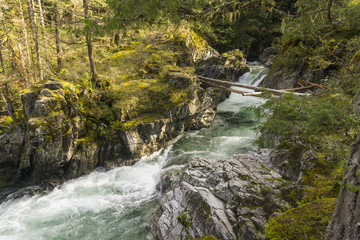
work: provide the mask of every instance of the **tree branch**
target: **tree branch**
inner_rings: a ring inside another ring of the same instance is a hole
[[[313,11],[297,13],[298,14],[289,14],[279,9],[273,8],[272,10],[277,13],[287,17],[294,18],[302,16],[310,15],[318,13],[325,11],[327,11],[327,8],[319,9]]]

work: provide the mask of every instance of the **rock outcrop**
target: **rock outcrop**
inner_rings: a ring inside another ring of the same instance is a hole
[[[325,70],[320,70],[316,71],[310,68],[307,64],[302,64],[292,67],[287,67],[280,63],[281,62],[275,58],[281,58],[281,54],[277,55],[279,51],[277,47],[269,47],[264,50],[258,59],[265,66],[271,68],[268,74],[262,82],[262,86],[264,87],[276,89],[287,89],[295,87],[298,80],[305,80],[305,81],[318,83],[321,79],[325,77]]]
[[[268,163],[268,155],[260,155],[253,153],[248,153],[234,156],[227,160],[213,160],[197,158],[192,161],[184,172],[178,176],[165,176],[160,188],[163,193],[159,200],[160,205],[153,217],[150,226],[157,239],[166,240],[178,239],[194,238],[205,236],[213,236],[220,239],[264,239],[264,229],[267,219],[278,209],[286,208],[285,191],[295,187],[282,178],[280,174],[266,167]]]
[[[325,71],[323,70],[315,71],[311,69],[304,64],[291,68],[285,67],[280,63],[275,61],[270,70],[268,74],[265,78],[262,84],[263,87],[277,89],[287,89],[295,87],[298,80],[300,79],[305,81],[318,83],[321,79],[325,77]]]
[[[275,47],[269,47],[265,49],[264,50],[261,54],[258,59],[261,63],[263,63],[265,67],[271,67],[275,61],[276,57],[277,52],[278,54],[278,49]]]
[[[71,83],[54,79],[34,86],[22,93],[21,98],[24,113],[23,122],[0,136],[0,172],[9,172],[21,179],[27,179],[34,183],[51,181],[55,185],[67,180],[81,176],[90,172],[98,166],[102,166],[110,169],[116,166],[130,165],[145,155],[149,155],[165,146],[172,140],[186,130],[209,127],[215,116],[217,104],[229,96],[229,92],[219,90],[203,85],[192,77],[179,71],[169,72],[166,77],[169,87],[179,89],[186,94],[186,101],[176,105],[162,114],[162,116],[146,121],[137,120],[127,129],[113,131],[111,138],[102,137],[98,142],[95,136],[89,136],[91,131],[95,134],[99,126],[109,127],[100,122],[87,124],[82,103],[79,103],[79,97],[82,93]],[[196,64],[198,75],[219,76],[226,80],[233,81],[248,70],[245,65],[245,60],[239,51],[222,56],[214,50],[209,51],[205,47],[203,52],[197,50],[195,59],[190,59],[189,65]],[[130,118],[119,112],[118,122],[125,124]],[[95,98],[100,99],[101,93]]]
[[[77,110],[77,97],[73,89],[69,88],[64,89],[64,85],[57,81],[49,81],[45,83],[36,85],[21,95],[24,111],[24,120],[22,124],[17,126],[15,132],[8,134],[4,134],[1,139],[1,162],[12,163],[12,168],[17,168],[17,174],[19,178],[30,178],[36,181],[41,181],[47,179],[61,179],[66,175],[70,178],[83,175],[94,169],[97,165],[97,149],[93,146],[86,146],[78,140],[83,134],[85,126],[81,123],[81,119]],[[65,173],[70,166],[72,173]]]
[[[360,197],[359,193],[360,181],[359,175],[360,171],[360,134],[354,144],[353,144],[348,161],[348,165],[350,169],[346,173],[342,183],[343,187],[340,191],[336,207],[327,230],[326,240],[348,240],[359,239],[360,233]]]

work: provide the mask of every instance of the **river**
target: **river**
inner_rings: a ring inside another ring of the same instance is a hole
[[[157,195],[156,186],[159,182],[163,174],[170,170],[180,169],[195,156],[207,158],[224,159],[238,153],[245,153],[250,150],[254,150],[252,143],[256,136],[252,128],[258,124],[253,115],[247,108],[261,103],[262,99],[255,97],[245,97],[233,93],[227,100],[219,104],[216,118],[210,128],[186,133],[177,138],[173,143],[166,148],[148,157],[144,157],[133,166],[116,168],[110,171],[99,169],[88,175],[74,180],[69,181],[50,192],[31,196],[25,196],[18,198],[9,197],[0,204],[0,239],[12,240],[71,239],[92,239],[97,240],[101,239],[142,240],[153,239],[147,227],[149,221],[156,207],[156,199]],[[266,75],[267,69],[257,64],[250,64],[251,71],[242,76],[238,82],[257,85]]]

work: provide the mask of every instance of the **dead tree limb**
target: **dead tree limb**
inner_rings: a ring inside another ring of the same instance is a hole
[[[245,84],[235,83],[224,81],[216,79],[199,76],[196,77],[200,79],[200,80],[204,80],[203,82],[209,83],[207,82],[209,81],[226,85],[231,86],[244,88],[262,92],[265,90],[271,93],[278,95],[287,94],[291,93],[297,95],[310,95],[306,93],[295,93],[287,91],[281,90],[272,89],[268,88],[262,88],[249,85]]]
[[[244,95],[244,94],[251,93],[251,92],[242,91],[234,89],[229,88],[215,84],[211,83],[208,82],[200,79],[200,81],[201,81],[210,86],[218,88],[224,90],[231,92],[232,92]]]
[[[318,84],[303,80],[299,79],[301,80],[298,80],[298,83],[302,84],[305,85],[303,84],[310,85],[315,85],[317,87],[324,89],[329,89],[329,87],[324,85]]]

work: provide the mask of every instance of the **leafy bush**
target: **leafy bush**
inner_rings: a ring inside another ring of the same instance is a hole
[[[341,136],[339,144],[344,143],[350,143],[354,137],[352,133],[358,132],[360,128],[360,124],[359,120],[355,114],[350,99],[336,88],[335,89],[321,92],[314,96],[299,96],[287,94],[277,98],[270,97],[265,104],[255,108],[255,112],[258,118],[263,119],[263,123],[256,130],[261,133],[255,143],[261,147],[274,147],[284,142],[296,142],[304,146],[318,146],[326,140],[326,136],[332,135]]]

